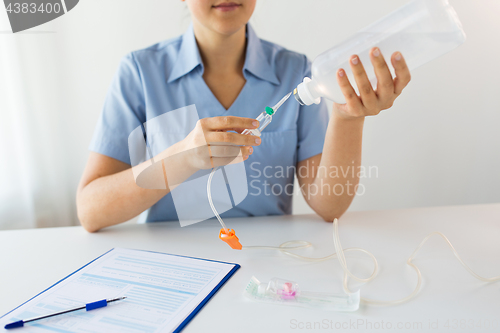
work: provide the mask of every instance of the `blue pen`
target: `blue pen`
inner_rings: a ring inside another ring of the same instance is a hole
[[[127,298],[124,296],[112,299],[105,299],[90,303],[83,306],[78,307],[69,309],[54,313],[40,316],[24,320],[21,320],[5,325],[4,329],[10,329],[14,328],[23,327],[25,323],[26,323],[46,318],[79,310],[85,309],[88,311],[103,307],[106,307],[108,303],[118,301]]]

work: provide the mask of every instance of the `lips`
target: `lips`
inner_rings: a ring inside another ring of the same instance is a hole
[[[213,6],[213,8],[223,11],[228,11],[236,9],[242,5],[234,2],[224,2],[217,5]]]

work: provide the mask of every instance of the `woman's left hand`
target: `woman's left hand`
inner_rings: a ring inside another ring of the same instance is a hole
[[[377,88],[374,90],[368,78],[362,63],[357,55],[353,55],[350,59],[350,64],[360,95],[358,96],[342,68],[337,71],[337,80],[346,100],[346,104],[339,104],[335,103],[333,110],[338,117],[346,119],[362,118],[366,116],[378,115],[381,111],[391,107],[396,99],[411,80],[410,72],[404,59],[401,53],[397,52],[392,55],[391,60],[393,66],[397,77],[393,78],[388,66],[379,48],[375,47],[370,50],[370,57],[377,79]]]

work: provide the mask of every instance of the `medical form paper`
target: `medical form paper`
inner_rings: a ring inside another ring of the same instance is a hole
[[[107,307],[89,311],[82,310],[25,324],[24,328],[17,329],[21,332],[104,332],[109,333],[122,332],[179,332],[210,298],[240,266],[235,264],[146,251],[116,248],[106,253],[7,314],[0,318],[1,330],[8,323],[83,305],[90,302],[122,296],[128,296],[125,300],[109,304]]]

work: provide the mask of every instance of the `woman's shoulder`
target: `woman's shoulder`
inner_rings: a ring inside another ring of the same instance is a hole
[[[161,53],[165,52],[178,51],[180,47],[182,40],[182,35],[175,37],[161,41],[144,48],[138,50],[132,51],[135,53],[156,53],[160,52]]]
[[[283,46],[269,41],[264,39],[260,39],[261,44],[262,46],[267,52],[275,54],[277,56],[281,57],[285,59],[290,59],[303,60],[304,57],[307,57],[303,54],[295,51],[290,50]]]
[[[161,41],[141,49],[138,49],[131,51],[124,56],[125,59],[133,59],[139,67],[147,65],[152,65],[154,66],[160,63],[168,63],[175,60],[179,51],[182,41],[182,36],[183,35]]]

